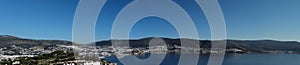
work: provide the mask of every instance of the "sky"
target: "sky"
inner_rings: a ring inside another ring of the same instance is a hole
[[[299,26],[300,22],[300,0],[218,0],[223,12],[225,20],[226,25],[227,37],[229,39],[248,39],[252,40],[261,39],[287,40],[294,41],[300,41],[300,36],[297,34],[300,34]],[[0,0],[0,35],[9,35],[16,36],[24,38],[39,39],[49,39],[68,40],[72,40],[72,25],[76,8],[78,4],[79,0]],[[147,37],[161,37],[178,38],[178,34],[175,29],[167,20],[157,17],[148,17],[140,20],[132,29],[130,34],[130,38],[137,39]],[[110,39],[112,23],[120,10],[129,3],[133,0],[108,0],[99,15],[96,28],[96,40],[106,40]],[[178,4],[188,13],[194,22],[196,26],[200,39],[210,39],[210,31],[209,26],[204,14],[201,10],[193,0],[173,0]]]

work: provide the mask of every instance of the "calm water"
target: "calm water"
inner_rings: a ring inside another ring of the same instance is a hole
[[[227,54],[224,59],[223,64],[224,65],[300,65],[300,54]],[[178,61],[179,61],[180,55],[178,54],[168,54],[164,56],[166,57],[165,58],[160,65],[177,65]],[[200,55],[198,62],[198,65],[207,65],[208,59],[209,59],[209,55]],[[119,65],[123,65],[117,58],[113,57],[110,57],[105,59],[115,62],[119,63],[117,64]],[[143,59],[147,59],[152,54],[147,54],[143,55],[137,56],[138,58]],[[129,59],[135,56],[129,55],[131,56],[126,56],[120,59]],[[152,62],[147,62],[149,63],[144,63],[141,65],[154,65],[150,63]],[[189,65],[191,64],[186,64]],[[193,56],[192,54],[191,56]]]

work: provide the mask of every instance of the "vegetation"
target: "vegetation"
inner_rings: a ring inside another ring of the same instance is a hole
[[[4,48],[4,47],[8,49],[11,49],[11,46],[14,45],[18,47],[27,48],[33,47],[36,46],[42,46],[47,48],[48,47],[52,47],[58,45],[72,45],[72,42],[68,41],[58,40],[35,40],[29,39],[19,38],[14,36],[4,35],[0,35],[0,48]]]
[[[51,63],[62,62],[75,60],[75,57],[73,52],[60,51],[56,51],[54,52],[53,52],[49,54],[45,54],[39,55],[35,57],[23,57],[15,58],[17,59],[13,61],[11,60],[3,60],[1,63],[0,61],[0,65],[9,64],[7,65],[12,64],[12,62],[18,61],[21,63],[19,64],[28,65],[44,65],[42,64],[49,65]]]
[[[204,49],[210,49],[212,46],[212,42],[214,42],[227,41],[226,46],[227,49],[237,49],[242,50],[243,53],[270,53],[274,52],[289,53],[293,53],[300,54],[300,43],[296,41],[285,41],[267,40],[200,40],[181,38],[178,39],[162,38],[168,47],[169,50],[173,48],[171,47],[177,46],[181,46],[181,41],[189,41],[184,43],[185,44],[194,44],[198,42],[200,42],[200,47]],[[130,48],[131,47],[135,48],[140,47],[148,47],[149,45],[150,40],[154,38],[149,37],[151,38],[146,38],[135,40],[130,40],[132,39],[126,40],[112,40],[102,41],[96,42],[96,45],[99,46],[112,46],[112,41],[117,42],[117,43],[113,45],[118,46],[126,46],[125,42],[129,41]]]

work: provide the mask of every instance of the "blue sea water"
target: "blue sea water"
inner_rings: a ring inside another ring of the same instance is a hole
[[[300,54],[226,54],[224,57],[224,59],[222,65],[300,65]],[[178,65],[178,63],[180,58],[180,54],[166,54],[164,59],[163,60],[160,64],[161,65]],[[197,65],[207,65],[209,57],[209,55],[202,55],[200,54]],[[121,59],[126,59],[134,57],[136,57],[143,60],[148,58],[153,54],[145,54],[143,55],[136,56],[132,55],[126,56],[122,58],[118,58]],[[110,57],[104,58],[110,61],[115,62],[119,65],[124,65],[114,56],[112,57]],[[141,65],[152,65],[154,64],[148,63],[144,63]],[[190,64],[185,64],[188,65],[192,65]],[[193,55],[190,56],[193,57]],[[140,65],[139,63],[138,65]]]

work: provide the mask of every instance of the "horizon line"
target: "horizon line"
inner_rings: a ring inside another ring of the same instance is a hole
[[[205,39],[198,39],[186,38],[182,37],[182,38],[177,37],[175,38],[171,37],[157,36],[145,36],[147,37],[136,38],[122,39],[111,39],[97,40],[93,41],[95,42],[102,41],[117,40],[138,40],[148,38],[160,38],[175,39],[186,39],[197,40],[201,40],[199,41],[204,40],[215,41],[226,40],[246,40],[244,41],[249,40],[249,41],[256,40],[267,40],[277,41],[281,41],[285,42],[286,41],[286,42],[291,41],[296,42],[300,42],[300,41],[295,40],[284,40],[272,39],[268,38],[268,39],[267,38],[261,39],[237,39],[231,38],[229,39],[229,38],[217,40]],[[38,40],[56,40],[67,41],[74,42],[72,40],[64,39],[57,39],[43,38],[32,38],[28,37],[30,38],[26,37],[11,35],[0,35],[1,36],[10,36],[23,39],[27,39]]]

